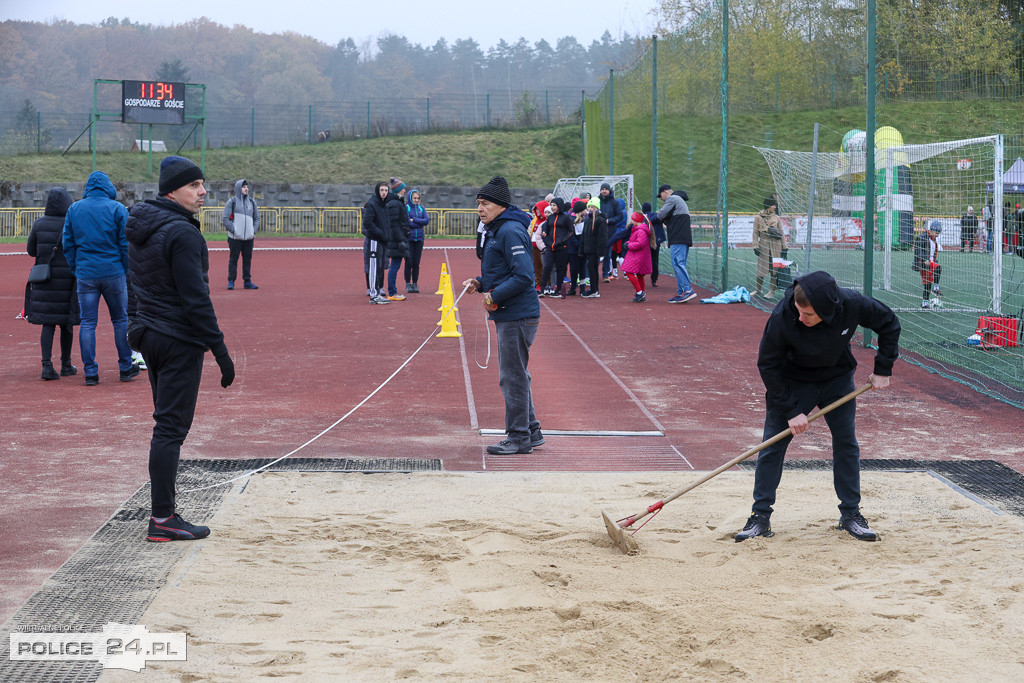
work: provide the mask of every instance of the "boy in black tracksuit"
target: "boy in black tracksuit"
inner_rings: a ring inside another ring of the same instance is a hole
[[[869,380],[873,389],[886,388],[898,353],[899,320],[887,306],[854,290],[840,288],[829,273],[818,271],[796,280],[773,311],[765,327],[759,350],[758,368],[766,389],[766,414],[763,433],[765,441],[790,426],[794,435],[808,430],[807,414],[816,406],[825,406],[855,390],[853,376],[857,364],[850,348],[850,342],[859,325],[872,330],[878,335],[878,351]],[[840,526],[858,539],[872,541],[877,538],[860,512],[859,446],[855,434],[855,401],[850,401],[823,416],[832,434],[834,486],[839,499]],[[742,541],[755,536],[772,537],[770,521],[790,436],[762,450],[758,458],[755,474],[753,514],[735,540]]]
[[[362,234],[364,234],[364,265],[367,281],[367,291],[370,303],[379,304],[390,303],[383,293],[385,270],[385,249],[390,233],[390,221],[386,206],[386,201],[389,191],[388,182],[378,182],[375,187],[373,194],[364,205],[362,213]]]

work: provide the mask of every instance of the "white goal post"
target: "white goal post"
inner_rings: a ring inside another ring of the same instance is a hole
[[[558,180],[552,194],[567,201],[577,198],[584,192],[589,192],[593,198],[599,196],[601,185],[606,182],[611,186],[614,196],[625,200],[627,211],[627,215],[633,211],[635,206],[633,175],[587,176],[583,176],[572,178],[562,178]]]

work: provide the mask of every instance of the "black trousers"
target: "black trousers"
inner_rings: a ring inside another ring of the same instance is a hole
[[[60,358],[62,362],[70,362],[73,342],[73,329],[71,325],[50,325],[44,324],[41,331],[40,338],[42,361],[50,361],[52,356],[52,349],[56,328],[59,327],[61,331],[60,338],[60,345],[61,351]]]
[[[241,240],[228,238],[229,253],[228,280],[233,282],[236,278],[239,255],[241,255],[243,265],[242,270],[244,282],[251,282],[251,264],[254,240]]]
[[[405,260],[404,279],[407,284],[412,283],[417,285],[420,272],[420,265],[424,244],[423,240],[409,241],[410,252],[409,257]]]
[[[860,451],[855,432],[856,400],[852,400],[823,416],[832,434],[833,482],[841,515],[855,514],[860,508]],[[755,471],[752,512],[768,517],[772,514],[778,488],[783,471],[783,463],[788,446],[793,439],[791,435],[760,451]],[[854,390],[853,372],[833,379],[820,382],[789,382],[789,387],[798,400],[799,410],[808,415],[815,406],[826,406]],[[767,440],[788,427],[788,420],[781,410],[768,403],[762,439]]]
[[[659,268],[660,246],[650,248],[652,260],[652,268],[651,279],[652,285],[656,285],[659,275]]]
[[[586,259],[587,270],[587,274],[590,280],[589,291],[593,293],[599,292],[600,276],[599,278],[600,262],[600,255],[595,254],[593,255],[585,255],[581,257]]]
[[[172,339],[147,329],[138,342],[139,350],[146,359],[154,406],[154,425],[149,454],[149,472],[151,484],[152,512],[153,517],[167,517],[175,514],[175,484],[181,446],[188,434],[194,418],[205,352],[203,348]]]

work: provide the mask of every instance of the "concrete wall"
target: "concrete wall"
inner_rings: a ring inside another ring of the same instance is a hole
[[[331,207],[362,206],[372,193],[373,185],[349,185],[270,183],[265,184],[253,183],[250,188],[259,205],[271,207]],[[50,188],[59,185],[65,188],[74,200],[80,199],[85,182],[57,184],[49,183],[18,183],[0,180],[0,207],[43,207]],[[417,187],[422,196],[421,204],[429,208],[475,208],[478,187],[430,186]],[[157,197],[157,183],[115,183],[118,193],[118,200],[130,206],[138,202]],[[207,183],[206,207],[222,205],[234,194],[234,181],[214,181]],[[551,189],[512,188],[513,202],[525,211],[533,203],[544,198]]]

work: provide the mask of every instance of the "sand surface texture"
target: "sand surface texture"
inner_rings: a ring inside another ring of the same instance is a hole
[[[752,472],[727,472],[667,505],[637,536],[641,553],[627,558],[614,548],[601,520],[600,509],[624,518],[696,480],[701,474],[261,474],[230,496],[210,524],[214,533],[185,556],[141,621],[152,631],[187,631],[189,656],[186,662],[151,662],[140,678],[173,681],[249,681],[264,677],[369,681],[403,679],[605,681],[657,680],[1024,681],[1024,519],[995,513],[925,473],[863,473],[864,512],[883,539],[876,544],[857,541],[835,527],[838,517],[830,472],[786,471],[780,488],[772,538],[733,542],[749,513]],[[138,674],[109,670],[101,681],[140,680]]]

